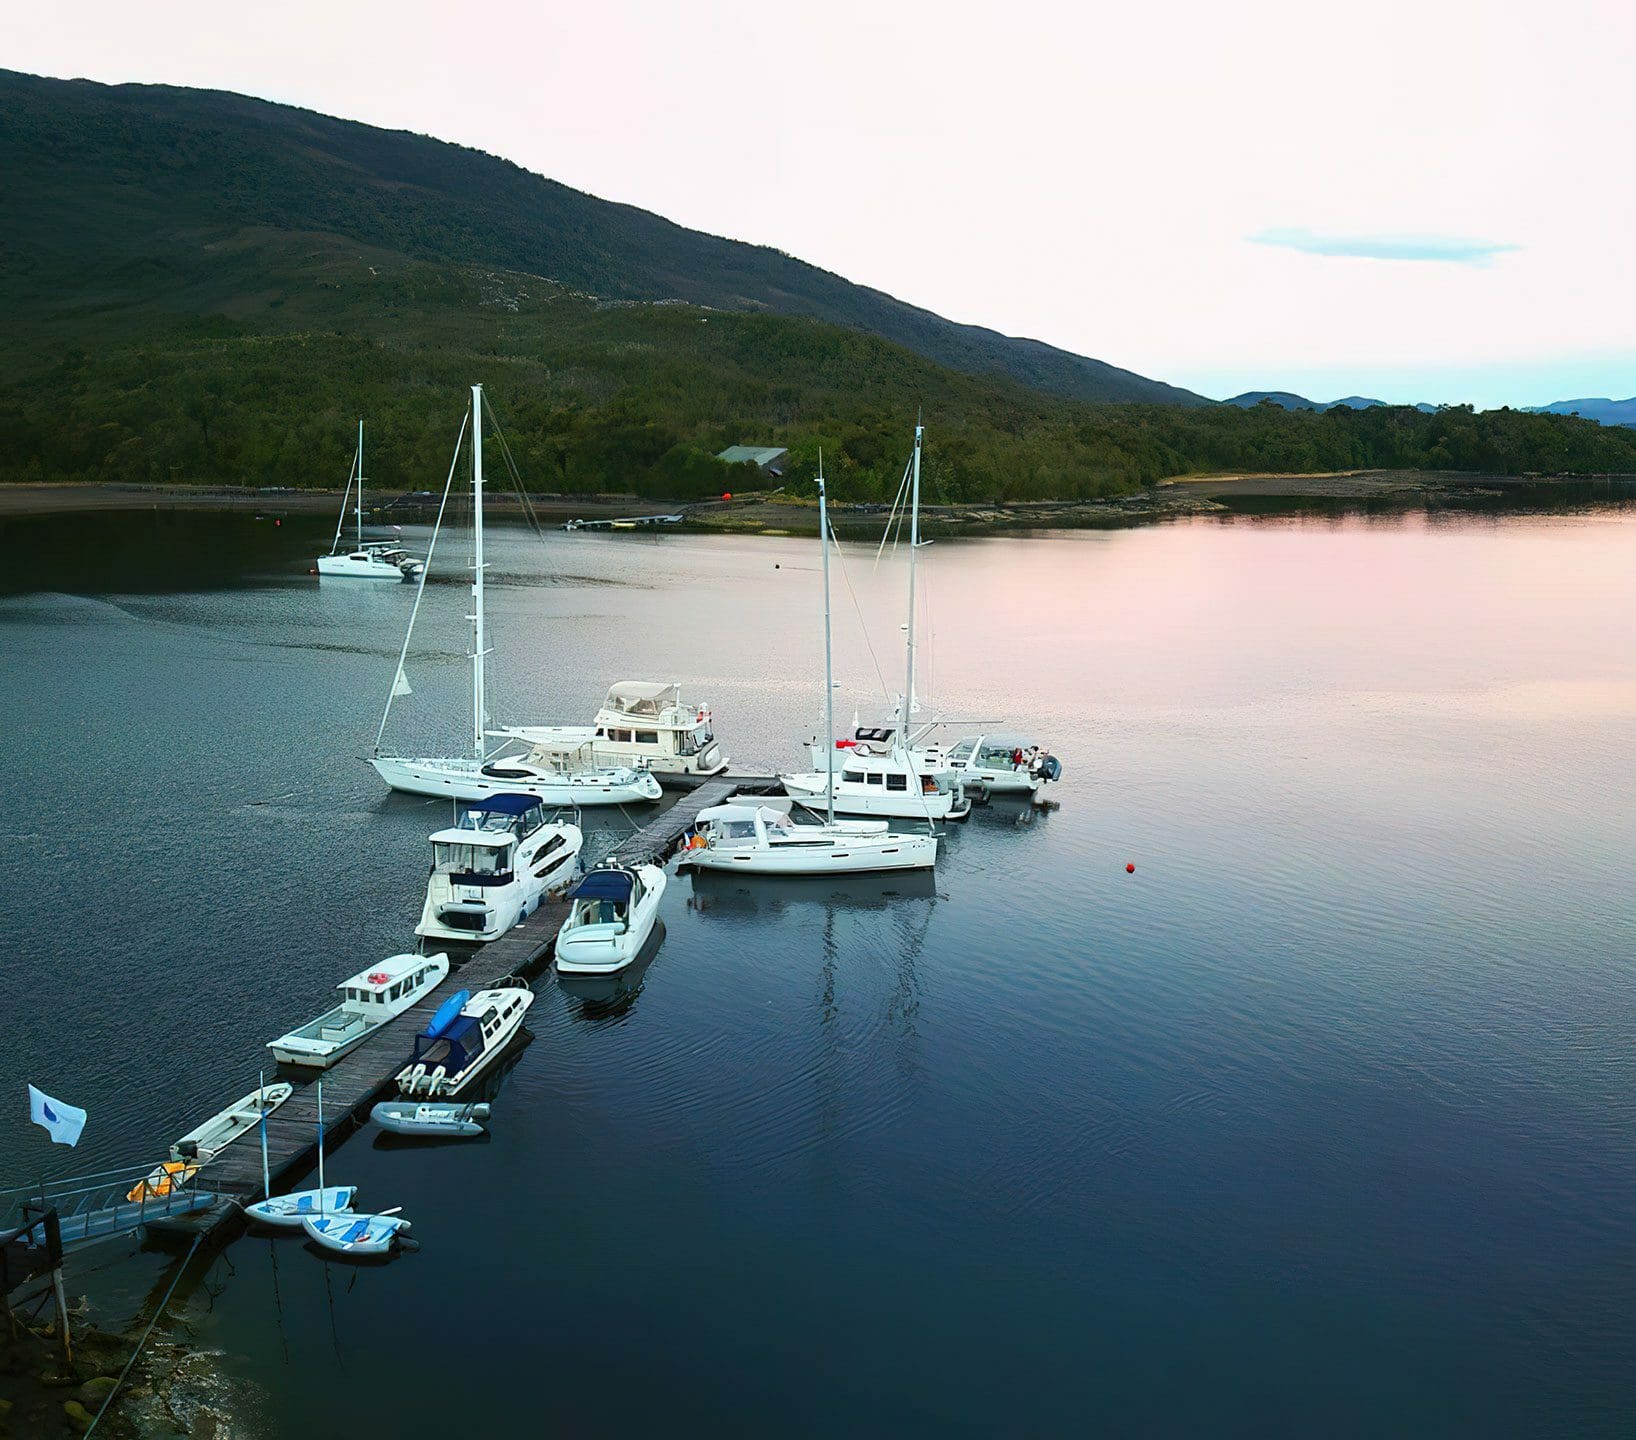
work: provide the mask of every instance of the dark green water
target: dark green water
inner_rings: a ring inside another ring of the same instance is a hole
[[[1562,516],[1241,520],[932,547],[926,554],[932,639],[927,689],[947,711],[1006,718],[1051,740],[1068,768],[1051,814],[990,806],[952,836],[932,886],[863,884],[848,892],[671,880],[662,946],[631,992],[609,1002],[543,982],[486,1144],[411,1150],[351,1139],[329,1174],[410,1215],[423,1249],[378,1270],[324,1264],[296,1240],[243,1239],[182,1288],[181,1308],[247,1434],[1013,1433],[1628,1434],[1636,1422],[1636,915],[1633,905],[1636,523],[1622,510]],[[4,524],[14,596],[0,601],[7,1071],[92,1111],[80,1152],[52,1151],[14,1103],[0,1112],[3,1180],[141,1160],[254,1084],[263,1041],[317,1011],[334,981],[411,940],[437,804],[387,797],[365,764],[412,594],[408,587],[323,587],[302,573],[327,522],[140,513]],[[679,678],[714,706],[728,750],[749,769],[791,763],[819,705],[815,556],[808,541],[499,532],[493,593],[497,719],[583,721],[613,678]],[[899,684],[899,574],[854,550],[836,586],[842,693],[863,699]],[[465,670],[458,589],[435,590],[396,743],[458,743]],[[113,1318],[166,1278],[163,1257],[118,1245],[85,1259],[70,1280]]]

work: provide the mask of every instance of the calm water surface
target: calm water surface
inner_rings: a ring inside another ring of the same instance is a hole
[[[1629,1433],[1636,1424],[1636,778],[1636,514],[1615,509],[1567,517],[1230,521],[931,547],[928,691],[946,712],[1008,719],[1052,742],[1067,766],[1048,814],[993,804],[951,835],[934,881],[829,887],[671,880],[657,958],[617,999],[570,994],[546,977],[485,1144],[391,1150],[362,1132],[329,1167],[373,1205],[404,1205],[424,1248],[381,1269],[324,1265],[297,1240],[242,1239],[179,1293],[246,1434],[718,1433]],[[262,1041],[319,1010],[337,979],[413,940],[430,833],[448,808],[385,794],[366,765],[412,589],[318,584],[302,573],[327,522],[139,513],[4,523],[12,596],[0,600],[6,1083],[32,1080],[92,1112],[81,1150],[52,1152],[15,1103],[0,1108],[0,1178],[139,1161],[255,1083]],[[556,535],[495,540],[496,718],[585,721],[614,678],[678,678],[711,704],[736,763],[791,764],[819,706],[816,555],[806,540]],[[855,549],[837,586],[839,679],[868,714],[900,681],[900,570]],[[458,745],[466,675],[460,590],[434,586],[390,744]],[[86,1256],[72,1278],[113,1319],[167,1280],[164,1257],[127,1245]],[[601,817],[590,843],[606,849],[621,822]]]

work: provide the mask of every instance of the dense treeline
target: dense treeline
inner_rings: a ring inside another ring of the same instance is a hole
[[[1452,409],[1426,415],[1405,407],[1304,413],[1261,407],[1086,406],[943,370],[893,345],[840,328],[779,317],[730,315],[677,305],[603,307],[518,278],[410,269],[366,287],[329,285],[322,304],[341,324],[324,330],[297,322],[295,297],[256,320],[144,315],[129,335],[79,338],[55,363],[0,384],[0,479],[337,486],[347,473],[357,415],[369,424],[369,475],[385,491],[441,485],[471,380],[481,379],[526,485],[544,493],[616,492],[683,500],[746,487],[713,453],[735,442],[788,446],[796,473],[811,473],[821,448],[837,494],[860,500],[890,496],[904,461],[917,408],[926,413],[928,494],[949,501],[1113,496],[1175,474],[1238,470],[1292,472],[1373,467],[1466,470],[1506,474],[1636,472],[1636,432],[1560,416]]]

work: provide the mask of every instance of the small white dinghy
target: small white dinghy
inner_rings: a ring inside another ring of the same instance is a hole
[[[383,1129],[398,1135],[435,1138],[477,1136],[485,1133],[484,1123],[490,1116],[490,1105],[482,1102],[466,1105],[430,1103],[407,1101],[383,1101],[372,1107],[371,1118]]]
[[[251,1220],[271,1226],[292,1229],[299,1228],[306,1218],[349,1214],[356,1194],[356,1186],[334,1186],[319,1190],[306,1190],[275,1196],[244,1206],[244,1213]]]
[[[340,1254],[352,1256],[378,1256],[391,1252],[411,1227],[408,1219],[392,1214],[348,1214],[304,1217],[302,1224],[308,1235],[321,1246]]]
[[[196,1161],[208,1162],[228,1145],[254,1129],[266,1114],[275,1110],[291,1097],[293,1087],[288,1083],[280,1082],[258,1088],[186,1134],[172,1145],[170,1155],[172,1162]]]

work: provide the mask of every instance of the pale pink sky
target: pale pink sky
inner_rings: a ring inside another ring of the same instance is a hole
[[[594,5],[377,3],[167,4],[65,0],[0,14],[0,55],[7,66],[43,74],[227,88],[480,147],[595,194],[641,205],[703,230],[769,244],[952,317],[1035,337],[1218,396],[1251,387],[1497,404],[1636,392],[1636,286],[1628,278],[1636,199],[1625,158],[1636,129],[1636,7],[1616,1],[1383,0],[1367,5],[1261,0],[1233,3],[923,4],[612,0]]]

